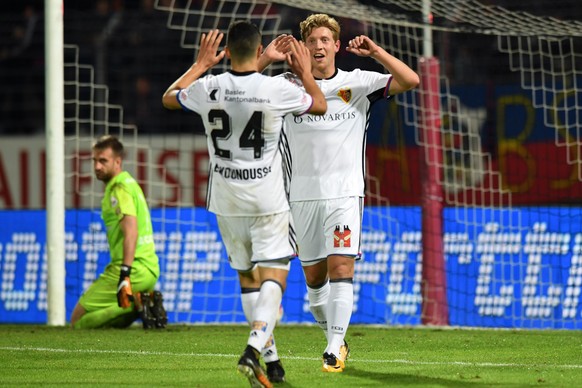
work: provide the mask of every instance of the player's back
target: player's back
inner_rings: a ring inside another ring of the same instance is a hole
[[[291,113],[300,114],[308,110],[312,102],[311,97],[285,80],[271,78],[255,72],[239,73],[231,71],[217,76],[208,76],[198,80],[185,91],[180,92],[180,102],[187,108],[195,111],[201,115],[205,128],[211,165],[209,192],[207,197],[209,209],[223,215],[262,215],[286,210],[288,206],[285,194],[279,148],[280,135],[284,116]]]
[[[209,136],[209,152],[213,161],[223,166],[235,168],[260,167],[273,158],[273,154],[277,151],[283,117],[286,112],[281,108],[277,90],[269,84],[270,78],[257,73],[236,73],[231,72],[207,79],[206,86],[208,93],[208,103],[201,106],[200,113],[204,122],[207,136]]]

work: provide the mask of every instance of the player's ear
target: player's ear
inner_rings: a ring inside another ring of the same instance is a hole
[[[256,56],[258,58],[260,57],[263,51],[263,46],[264,45],[260,44],[257,49]]]
[[[225,46],[224,50],[225,52],[225,56],[229,59],[231,58],[231,54],[229,49],[228,46]]]

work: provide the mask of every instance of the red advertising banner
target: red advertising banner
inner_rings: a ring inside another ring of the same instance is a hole
[[[540,142],[520,143],[515,139],[503,139],[498,142],[495,155],[484,153],[475,155],[479,160],[466,160],[462,163],[445,157],[444,170],[445,205],[486,205],[490,206],[565,205],[582,203],[582,183],[579,178],[582,174],[580,164],[569,162],[566,150],[550,141]],[[208,160],[205,136],[184,136],[158,136],[141,139],[138,146],[129,145],[126,167],[140,181],[152,206],[171,206],[179,203],[183,206],[205,206]],[[0,138],[0,209],[40,209],[46,207],[46,164],[45,139],[42,135],[28,138],[8,137]],[[368,172],[379,180],[380,195],[388,199],[390,205],[420,205],[421,188],[420,149],[414,146],[380,147],[368,144]],[[90,144],[78,148],[75,142],[67,142],[64,178],[67,208],[99,207],[93,201],[102,194],[102,183],[95,179],[92,169]]]
[[[481,163],[469,162],[473,166],[482,166],[481,170],[457,167],[449,160],[444,162],[444,173],[445,201],[448,206],[458,204],[496,206],[559,205],[578,204],[582,203],[582,181],[578,178],[582,175],[581,164],[569,163],[566,151],[552,142],[533,143],[521,144],[512,139],[498,143],[497,155],[483,154]],[[368,145],[368,169],[371,175],[377,177],[380,182],[380,194],[388,199],[391,205],[420,205],[421,188],[420,147],[382,148]],[[451,184],[451,174],[456,174],[455,182],[464,181],[464,187]]]

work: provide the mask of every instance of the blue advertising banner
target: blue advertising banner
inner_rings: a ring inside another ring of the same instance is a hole
[[[473,208],[446,208],[444,214],[444,246],[450,324],[454,326],[582,329],[582,208],[536,207],[515,209]],[[223,323],[244,322],[236,273],[230,269],[214,216],[201,208],[152,210],[156,243],[162,271],[158,287],[164,294],[164,302],[171,323]],[[366,207],[362,243],[363,259],[357,263],[354,282],[355,302],[352,323],[403,325],[418,325],[421,321],[422,238],[420,207]],[[44,210],[0,211],[0,323],[46,323],[47,307],[46,214]],[[107,242],[98,211],[69,209],[66,213],[66,308],[68,320],[80,294],[101,272],[109,260]],[[307,302],[302,272],[298,260],[293,260],[283,304],[284,310],[283,322],[313,322]]]

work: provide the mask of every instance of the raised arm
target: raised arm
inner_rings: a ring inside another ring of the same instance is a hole
[[[186,72],[173,83],[170,86],[163,95],[162,102],[164,107],[171,109],[182,109],[177,99],[178,90],[186,88],[224,58],[225,54],[224,50],[217,52],[221,41],[222,41],[224,34],[218,30],[213,30],[206,34],[202,34],[200,50],[199,50],[196,61]]]
[[[294,36],[283,34],[275,38],[267,47],[263,52],[259,58],[258,65],[258,72],[263,72],[271,63],[283,61],[287,59],[287,54],[290,50],[290,43],[294,40]]]
[[[290,51],[286,54],[288,63],[294,73],[300,78],[307,93],[311,95],[313,99],[313,103],[309,113],[320,115],[324,114],[327,110],[327,103],[325,97],[315,81],[311,71],[311,60],[309,51],[302,41],[300,42],[293,38],[293,39],[290,43]]]
[[[385,50],[377,45],[368,37],[364,35],[360,35],[349,41],[346,51],[364,57],[371,57],[383,65],[386,70],[394,77],[390,85],[389,94],[393,95],[407,91],[417,87],[420,82],[419,75],[403,62],[390,54]]]

